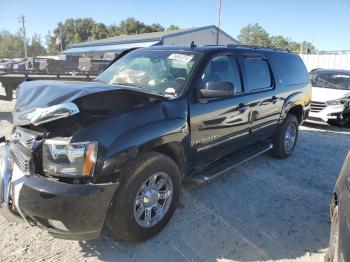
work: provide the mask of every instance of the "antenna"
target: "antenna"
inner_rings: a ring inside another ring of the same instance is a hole
[[[25,58],[27,58],[27,51],[26,36],[25,20],[24,14],[23,16],[22,14],[19,18],[19,22],[21,25],[22,26],[21,31],[23,35],[24,53]]]
[[[216,44],[219,45],[219,36],[220,32],[221,20],[221,0],[218,0],[218,21],[217,28],[218,26],[217,35]]]

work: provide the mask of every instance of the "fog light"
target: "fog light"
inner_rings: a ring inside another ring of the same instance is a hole
[[[54,228],[64,231],[69,231],[65,225],[60,221],[56,220],[48,219],[48,221],[49,225],[50,225]]]

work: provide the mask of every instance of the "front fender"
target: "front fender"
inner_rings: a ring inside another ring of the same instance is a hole
[[[162,145],[175,142],[182,144],[183,148],[187,148],[189,144],[188,135],[189,131],[187,122],[185,119],[178,118],[174,119],[168,119],[159,121],[136,128],[122,134],[112,143],[105,155],[105,157],[101,172],[100,171],[101,178],[118,173],[125,167],[125,165],[134,159],[140,154]]]

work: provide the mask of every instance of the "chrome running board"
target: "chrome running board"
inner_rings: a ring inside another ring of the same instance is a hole
[[[260,142],[249,147],[227,156],[222,158],[217,161],[212,165],[207,167],[206,169],[189,176],[186,180],[187,182],[197,184],[203,184],[211,182],[219,178],[224,175],[229,171],[237,166],[246,162],[268,151],[273,148],[273,144],[266,142]]]

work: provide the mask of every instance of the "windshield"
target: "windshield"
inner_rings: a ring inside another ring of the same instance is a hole
[[[339,72],[333,71],[335,72],[319,72],[315,71],[317,72],[311,72],[310,75],[312,86],[316,87],[327,88],[335,89],[350,90],[350,74]]]
[[[109,67],[97,77],[97,80],[109,84],[124,85],[144,89],[145,92],[153,93],[164,96],[176,97],[183,93],[185,83],[194,65],[199,57],[199,53],[181,51],[167,50],[137,50],[129,53],[122,57]]]

